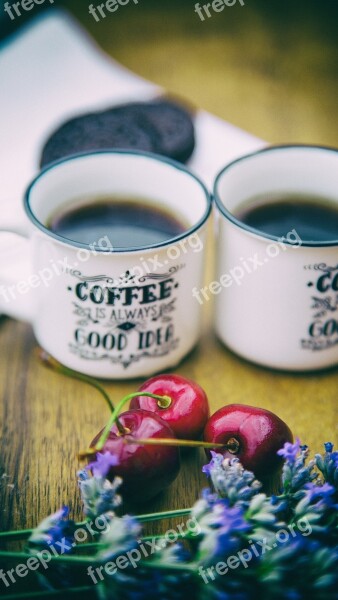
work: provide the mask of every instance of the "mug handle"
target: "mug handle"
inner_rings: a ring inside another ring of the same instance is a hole
[[[11,243],[8,252],[2,252],[0,249],[0,313],[21,321],[32,322],[33,318],[34,302],[34,287],[31,282],[32,270],[31,253],[29,235],[24,228],[16,227],[0,228],[0,235],[3,233],[12,234],[17,236],[25,242],[20,249],[15,249]],[[13,261],[13,252],[15,256]]]

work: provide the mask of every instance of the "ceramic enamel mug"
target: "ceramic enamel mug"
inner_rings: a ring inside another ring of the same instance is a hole
[[[296,371],[320,369],[338,364],[338,226],[333,238],[326,241],[302,241],[295,224],[279,237],[265,233],[248,225],[238,217],[238,207],[247,205],[257,197],[269,199],[295,196],[308,197],[319,197],[338,205],[338,151],[331,148],[308,146],[269,147],[235,161],[225,167],[219,174],[215,182],[214,193],[217,209],[218,248],[217,253],[217,280],[208,287],[216,295],[215,324],[217,335],[234,352],[251,361],[267,367]]]
[[[206,226],[211,210],[211,201],[205,186],[184,167],[168,159],[140,152],[108,151],[81,155],[58,162],[41,172],[27,189],[25,207],[30,223],[29,238],[18,253],[18,275],[14,272],[9,273],[3,261],[0,277],[0,309],[4,314],[31,321],[38,344],[68,368],[97,377],[116,379],[143,377],[174,366],[193,348],[199,338],[201,309],[191,295],[191,288],[202,283]],[[47,227],[50,214],[80,198],[112,196],[142,202],[146,200],[180,218],[186,225],[184,232],[164,242],[143,247],[114,248],[113,240],[105,236],[89,245],[62,237]],[[24,260],[26,265],[25,274],[22,267]]]

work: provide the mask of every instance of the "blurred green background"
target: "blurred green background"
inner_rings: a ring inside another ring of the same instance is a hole
[[[133,1],[97,22],[88,12],[89,0],[55,0],[54,7],[65,6],[85,26],[103,49],[132,70],[215,114],[273,143],[288,142],[304,142],[338,146],[337,100],[338,94],[338,0],[246,0],[243,8],[239,3],[218,13],[212,11],[212,17],[202,22],[194,11],[195,0],[140,0],[137,6]],[[1,32],[4,36],[10,27],[23,24],[23,17],[18,18],[12,23],[1,7]],[[36,15],[39,10],[36,6],[28,15]],[[42,8],[51,4],[46,0]],[[93,0],[94,7],[101,2]]]

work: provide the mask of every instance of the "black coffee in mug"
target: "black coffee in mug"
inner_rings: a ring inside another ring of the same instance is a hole
[[[303,242],[326,242],[338,240],[338,202],[315,196],[291,194],[277,197],[261,196],[246,202],[237,208],[235,215],[240,221],[262,232],[279,237],[285,236],[288,232],[295,230]]]
[[[117,198],[113,197],[94,198],[86,201],[71,202],[50,217],[47,225],[50,230],[65,238],[79,243],[94,244],[103,237],[107,236],[113,248],[121,248],[144,247],[164,242],[175,237],[187,230],[188,226],[182,219],[154,203],[132,199]]]

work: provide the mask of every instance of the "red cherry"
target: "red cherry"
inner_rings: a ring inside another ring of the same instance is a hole
[[[148,379],[139,389],[139,392],[147,392],[162,396],[169,397],[160,401],[147,396],[134,397],[131,401],[130,408],[135,409],[140,408],[157,414],[168,423],[178,438],[191,439],[197,439],[201,436],[209,415],[209,408],[207,396],[203,389],[196,383],[179,375],[169,374],[162,374]]]
[[[225,447],[223,451],[215,448],[215,451],[220,452],[228,458],[238,457],[244,468],[254,472],[257,477],[263,480],[276,472],[282,464],[282,459],[277,455],[277,451],[287,442],[292,442],[293,436],[288,426],[275,414],[265,409],[239,404],[230,404],[218,410],[208,421],[204,431],[204,440],[208,442],[224,443]],[[208,456],[211,451],[207,451]]]
[[[126,444],[123,436],[142,438],[175,438],[173,431],[158,415],[144,410],[130,410],[119,415],[119,421],[126,432],[122,436],[115,422],[111,428],[109,435],[100,452],[109,452],[118,458],[119,463],[109,471],[108,478],[119,476],[124,480],[120,489],[122,496],[133,502],[142,502],[148,500],[156,495],[174,481],[178,474],[180,466],[179,448],[158,445],[144,446],[137,443],[133,444]],[[91,447],[95,446],[101,436],[102,430],[91,443]]]

